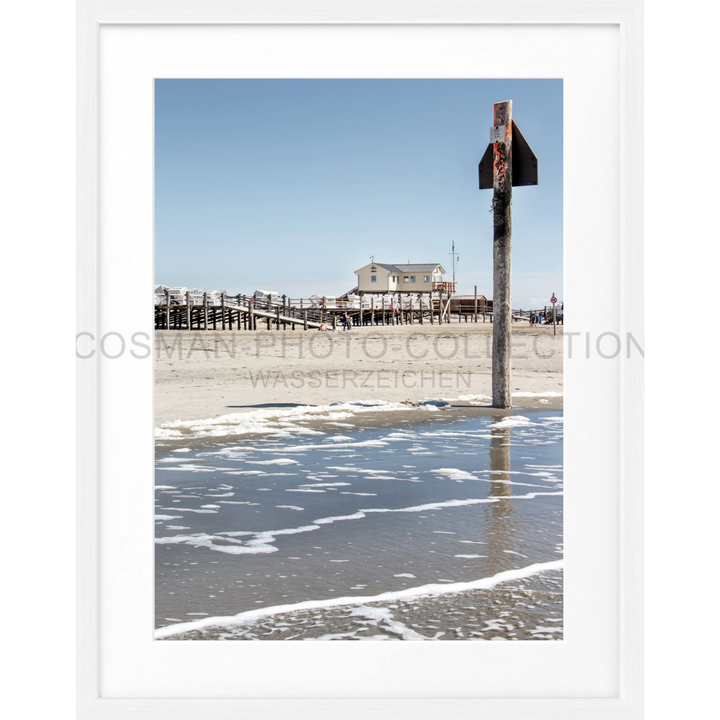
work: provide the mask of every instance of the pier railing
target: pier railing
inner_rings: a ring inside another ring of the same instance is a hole
[[[454,316],[461,322],[493,321],[493,302],[479,297],[476,306],[474,300],[428,295],[396,296],[390,295],[366,296],[353,300],[342,300],[330,297],[290,298],[286,296],[265,296],[189,291],[174,294],[170,288],[163,295],[154,293],[155,329],[239,330],[276,329],[334,329],[342,325],[346,315],[351,325],[382,325],[447,322]],[[512,310],[512,320],[536,323],[539,316],[541,324],[552,324],[552,308],[546,307],[541,310]],[[556,308],[558,322],[563,323],[562,308]]]

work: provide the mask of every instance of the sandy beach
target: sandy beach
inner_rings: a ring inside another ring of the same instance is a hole
[[[457,403],[481,401],[491,394],[492,323],[455,323],[439,325],[368,326],[330,332],[280,330],[247,332],[193,331],[157,331],[155,335],[155,425],[181,420],[203,419],[266,408],[376,400],[415,403],[431,400],[451,399]],[[543,392],[554,408],[562,408],[562,325],[554,336],[552,326],[530,326],[518,323],[513,328],[512,386],[518,405],[535,406]]]

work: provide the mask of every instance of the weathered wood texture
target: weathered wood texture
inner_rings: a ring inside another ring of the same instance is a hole
[[[512,100],[494,104],[494,127],[504,126],[505,142],[493,143],[493,267],[494,271],[493,290],[493,310],[492,393],[493,408],[512,408],[510,363],[512,310],[511,305],[512,193]]]

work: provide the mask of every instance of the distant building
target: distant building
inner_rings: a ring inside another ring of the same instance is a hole
[[[425,264],[389,264],[373,262],[355,271],[358,278],[358,293],[427,293],[440,290],[452,292],[454,289],[444,287],[453,283],[444,283],[444,277],[445,271],[440,264],[435,263]]]
[[[474,295],[453,295],[450,300],[450,312],[461,314],[473,314],[475,310],[475,301],[476,299]],[[488,301],[484,295],[477,295],[477,302],[478,312],[482,313],[491,310],[492,306],[492,301]]]

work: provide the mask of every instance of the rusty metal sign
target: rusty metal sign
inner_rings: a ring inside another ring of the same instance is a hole
[[[538,160],[514,121],[512,121],[512,141],[511,145],[512,165],[512,187],[538,185]],[[492,131],[505,128],[501,127],[491,129],[491,142],[488,146],[479,164],[479,189],[493,189],[493,154]]]

